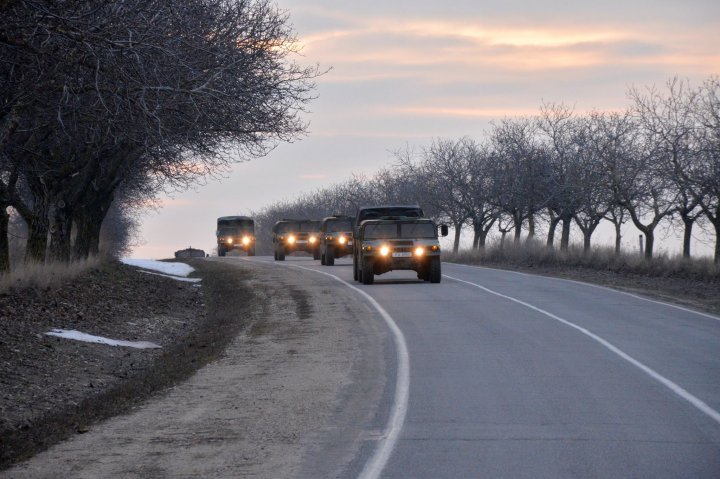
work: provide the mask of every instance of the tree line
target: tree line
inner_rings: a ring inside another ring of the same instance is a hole
[[[369,177],[355,175],[346,181],[269,206],[256,213],[261,237],[275,220],[285,217],[318,217],[338,213],[353,215],[359,205],[383,203],[420,203],[430,217],[454,226],[453,250],[458,251],[463,227],[469,226],[473,233],[473,248],[483,248],[492,229],[496,227],[503,241],[508,233],[518,242],[523,232],[532,240],[540,223],[547,227],[546,245],[553,246],[559,225],[560,249],[568,249],[572,227],[581,232],[585,251],[589,251],[593,234],[603,220],[615,225],[615,250],[620,253],[622,225],[630,220],[644,235],[644,255],[652,259],[658,225],[664,222],[683,228],[683,256],[689,257],[693,229],[699,222],[710,226],[715,236],[715,263],[720,262],[720,78],[712,75],[696,88],[683,79],[670,79],[664,87],[633,88],[628,91],[630,106],[624,111],[593,111],[581,114],[563,103],[543,103],[537,115],[503,119],[492,124],[484,139],[435,139],[430,146],[393,152],[393,165]]]
[[[34,261],[79,259],[98,252],[101,225],[112,208],[121,211],[149,204],[160,191],[184,189],[208,176],[221,176],[230,163],[264,155],[279,142],[292,140],[307,131],[300,114],[312,96],[318,68],[301,66],[292,60],[298,46],[287,15],[267,0],[103,0],[92,2],[77,0],[8,0],[0,2],[0,271],[9,269],[8,228],[13,213],[21,217],[27,228],[26,260]]]

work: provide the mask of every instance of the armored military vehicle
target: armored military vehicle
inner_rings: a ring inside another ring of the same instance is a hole
[[[395,216],[366,220],[356,229],[355,246],[359,253],[354,258],[354,269],[358,271],[358,280],[364,284],[372,284],[375,276],[394,270],[416,270],[419,279],[436,283],[441,282],[441,269],[440,246],[438,239],[438,227],[432,220],[425,218],[412,218]],[[448,232],[447,225],[440,225],[440,234],[445,237]]]
[[[402,216],[412,218],[420,218],[424,217],[424,213],[422,209],[419,205],[381,205],[379,206],[363,206],[358,209],[353,232],[354,241],[353,242],[353,277],[357,282],[359,272],[356,266],[359,264],[357,243],[356,239],[359,228],[362,222],[368,219],[377,219],[386,216]]]
[[[216,232],[217,242],[218,256],[225,256],[228,251],[235,250],[240,250],[246,252],[248,256],[255,256],[255,241],[254,220],[246,216],[225,216],[217,219],[217,228]]]
[[[274,253],[274,257],[276,261],[284,261],[286,255],[298,251],[303,251],[312,254],[314,259],[320,259],[320,246],[319,235],[320,221],[304,219],[284,219],[277,222],[272,229],[272,237]]]
[[[320,247],[321,265],[333,266],[336,258],[340,258],[352,254],[353,236],[353,218],[346,216],[335,215],[323,219],[320,228]]]

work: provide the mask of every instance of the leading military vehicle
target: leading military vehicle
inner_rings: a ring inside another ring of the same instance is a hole
[[[441,254],[438,236],[438,228],[441,236],[448,236],[448,225],[436,225],[432,220],[424,218],[395,217],[364,220],[356,230],[355,242],[354,246],[358,252],[354,259],[354,268],[357,272],[356,280],[366,284],[372,284],[375,276],[394,270],[415,270],[419,279],[438,284],[441,280]]]
[[[237,250],[246,252],[248,256],[255,256],[255,239],[254,220],[246,216],[225,216],[217,219],[217,227],[216,232],[218,256],[225,256],[228,251]]]

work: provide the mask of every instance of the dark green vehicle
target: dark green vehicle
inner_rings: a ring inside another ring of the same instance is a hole
[[[312,254],[314,259],[320,259],[320,246],[319,235],[320,221],[309,220],[305,219],[298,220],[292,219],[284,219],[277,222],[272,229],[272,237],[274,253],[274,257],[276,261],[284,261],[286,255],[290,254],[297,251],[302,251]]]
[[[354,267],[358,273],[357,280],[365,284],[372,284],[375,276],[394,270],[411,270],[416,271],[419,279],[436,283],[441,282],[441,270],[440,245],[438,239],[438,225],[428,218],[384,217],[380,219],[364,220],[356,231],[355,247],[359,253],[354,257]],[[447,225],[439,225],[441,236],[446,236],[448,232]]]
[[[353,236],[353,218],[346,216],[335,215],[323,219],[320,228],[320,247],[321,265],[333,266],[336,258],[340,258],[352,254]]]
[[[248,256],[255,256],[255,241],[254,220],[246,216],[226,216],[217,219],[217,228],[216,232],[218,256],[225,256],[228,251],[237,250],[246,252]]]

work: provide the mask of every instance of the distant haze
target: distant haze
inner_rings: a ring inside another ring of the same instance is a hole
[[[226,178],[162,199],[162,208],[145,216],[141,233],[144,243],[133,251],[133,258],[168,258],[176,250],[191,246],[211,251],[214,246],[215,218],[225,215],[246,214],[265,205],[349,177],[352,172],[370,174],[392,161],[388,152],[409,145],[425,146],[435,137],[460,137],[466,135],[480,139],[493,119],[536,113],[541,101],[561,101],[575,106],[578,111],[623,109],[627,105],[626,92],[630,86],[661,85],[675,74],[696,84],[712,74],[720,74],[720,1],[604,1],[588,6],[586,2],[486,1],[396,1],[388,3],[284,0],[278,4],[289,13],[303,48],[299,62],[332,69],[318,81],[317,98],[309,107],[310,134],[302,141],[280,145],[265,158],[235,165]],[[670,232],[658,248],[674,253],[681,249]],[[625,246],[637,248],[637,232],[628,225]],[[710,246],[696,240],[693,253],[709,254]],[[609,242],[609,236],[601,230],[594,242]]]

